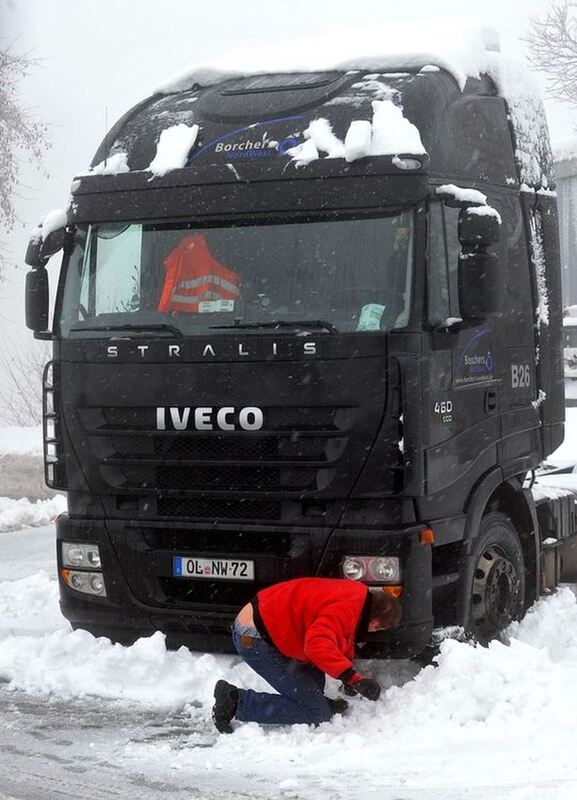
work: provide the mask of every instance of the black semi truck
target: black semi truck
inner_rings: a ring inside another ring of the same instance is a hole
[[[559,250],[552,161],[546,131],[528,138],[490,75],[469,78],[464,87],[443,67],[396,68],[241,76],[156,94],[129,111],[109,132],[94,157],[92,171],[74,180],[66,227],[37,232],[28,249],[27,324],[39,337],[53,340],[53,358],[44,376],[45,464],[47,485],[68,492],[68,513],[57,520],[57,543],[62,611],[73,625],[125,643],[160,629],[170,645],[227,651],[230,622],[260,587],[300,576],[334,576],[381,586],[402,600],[401,628],[370,635],[364,654],[399,658],[423,651],[435,626],[460,625],[487,641],[573,569],[574,499],[534,500],[529,481],[534,470],[563,440],[564,405]],[[62,247],[63,261],[50,331],[46,262]],[[190,135],[184,160],[175,159],[166,131]],[[174,168],[153,169],[161,154]]]

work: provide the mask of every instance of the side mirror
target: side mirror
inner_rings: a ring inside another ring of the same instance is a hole
[[[47,214],[31,236],[28,245],[25,258],[26,264],[36,269],[44,267],[50,258],[62,249],[65,241],[67,218],[64,211],[58,209]]]
[[[492,313],[497,313],[501,310],[505,289],[505,273],[497,255],[487,250],[500,239],[501,219],[497,211],[489,205],[464,207],[459,213],[458,234],[462,249],[459,256],[458,275],[460,309],[464,319],[482,318]]]
[[[49,288],[48,275],[47,270],[43,267],[29,271],[26,276],[26,285],[25,306],[26,326],[36,333],[47,332],[49,321]]]
[[[501,218],[496,209],[486,205],[470,206],[460,210],[458,222],[458,235],[460,243],[467,247],[484,248],[489,247],[500,240]]]
[[[504,293],[503,268],[497,255],[488,252],[466,253],[462,252],[459,256],[459,277],[458,281],[460,310],[464,319],[471,319],[482,318],[491,313],[497,313],[501,311]]]

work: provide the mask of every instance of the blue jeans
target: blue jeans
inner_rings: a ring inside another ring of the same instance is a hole
[[[273,724],[293,724],[297,723],[316,724],[332,719],[332,712],[328,702],[323,693],[325,678],[324,673],[315,667],[286,657],[260,637],[255,629],[242,626],[235,622],[232,633],[234,645],[238,653],[249,666],[269,683],[279,694],[239,689],[239,700],[235,716],[237,720]]]

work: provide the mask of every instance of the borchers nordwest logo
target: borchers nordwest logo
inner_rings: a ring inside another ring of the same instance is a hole
[[[230,160],[270,157],[276,155],[283,154],[289,149],[298,145],[298,140],[294,137],[290,136],[279,141],[269,137],[268,132],[264,132],[260,138],[256,139],[249,136],[236,141],[218,141],[214,146],[214,153],[223,154]]]

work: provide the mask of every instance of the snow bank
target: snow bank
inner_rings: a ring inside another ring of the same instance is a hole
[[[42,455],[43,451],[42,425],[30,427],[17,427],[13,426],[5,427],[0,427],[0,456],[7,454],[30,455]]]
[[[196,140],[200,128],[197,124],[190,126],[181,123],[163,130],[160,135],[155,156],[147,169],[159,178],[171,170],[183,168],[186,164],[188,155]]]
[[[160,711],[187,709],[195,730],[176,750],[163,743],[130,742],[125,749],[126,757],[211,778],[233,773],[236,787],[249,775],[279,789],[292,787],[293,797],[348,797],[359,775],[363,779],[357,797],[393,796],[456,797],[454,789],[469,785],[484,790],[479,796],[510,797],[504,791],[512,786],[543,787],[549,782],[574,780],[575,719],[577,714],[577,604],[574,594],[566,588],[536,605],[523,621],[512,626],[510,647],[495,642],[487,649],[451,640],[443,641],[437,667],[427,667],[418,673],[410,663],[365,662],[360,668],[378,678],[386,689],[377,704],[353,697],[349,713],[317,728],[303,726],[262,728],[255,724],[240,725],[233,736],[217,736],[209,721],[213,684],[219,676],[245,687],[264,689],[267,685],[236,657],[166,651],[161,633],[127,648],[79,631],[71,632],[63,619],[58,617],[55,586],[42,573],[0,588],[0,678],[14,688],[68,698],[96,697],[108,700],[135,702]],[[570,797],[553,792],[548,798]],[[41,625],[41,608],[45,616],[44,631]]]
[[[67,508],[66,496],[56,494],[54,498],[32,502],[25,498],[16,500],[5,497],[0,497],[0,532],[20,530],[29,527],[35,527],[44,526],[55,520],[58,515],[65,512]]]
[[[46,571],[40,571],[33,575],[19,580],[8,581],[0,583],[0,642],[9,637],[44,636],[58,630],[70,630],[68,623],[61,615],[58,603],[58,589],[56,581],[51,579]]]

